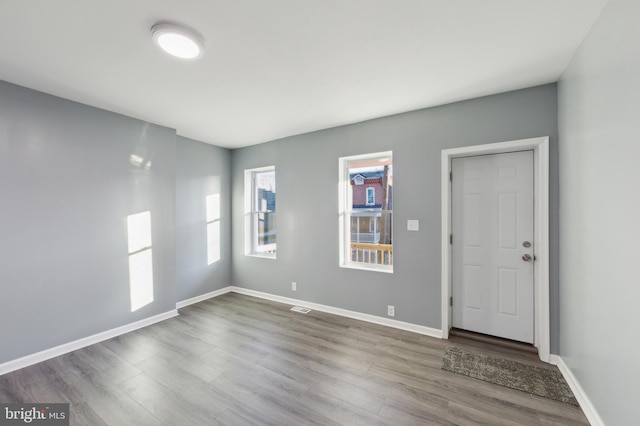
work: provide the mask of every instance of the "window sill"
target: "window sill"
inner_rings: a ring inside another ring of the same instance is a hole
[[[364,264],[352,263],[347,263],[339,265],[341,268],[352,269],[375,272],[379,272],[393,274],[393,266],[384,265],[372,266],[368,266]]]
[[[276,260],[276,254],[271,254],[253,253],[246,253],[245,256],[251,257],[262,258],[267,259]]]

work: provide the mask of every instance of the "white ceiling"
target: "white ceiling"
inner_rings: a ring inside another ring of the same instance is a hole
[[[57,0],[0,0],[0,79],[79,102],[177,129],[180,135],[224,147],[241,147],[293,135],[442,104],[556,81],[608,0]],[[160,52],[150,38],[150,27],[159,20],[181,23],[197,30],[205,38],[206,50],[201,60],[189,62],[173,59]]]

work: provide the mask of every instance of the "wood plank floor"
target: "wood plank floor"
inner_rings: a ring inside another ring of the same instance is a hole
[[[314,311],[306,315],[289,311],[291,306],[232,293],[181,309],[179,317],[4,375],[0,377],[0,402],[70,402],[71,424],[94,425],[397,425],[589,425],[579,408],[441,370],[443,352],[448,345],[466,346],[545,366],[532,354],[461,339],[442,340]]]

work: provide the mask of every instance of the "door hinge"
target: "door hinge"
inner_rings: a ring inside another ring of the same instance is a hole
[[[453,244],[453,238],[452,234],[450,234],[450,238],[449,241],[450,239],[450,244]]]
[[[450,305],[452,308],[453,304],[453,297],[450,297]]]
[[[450,172],[449,177],[450,178],[450,182],[452,182],[452,172]]]

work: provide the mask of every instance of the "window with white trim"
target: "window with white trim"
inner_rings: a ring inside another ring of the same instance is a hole
[[[374,270],[393,273],[393,228],[392,224],[393,184],[393,172],[392,151],[339,158],[339,213],[340,267]]]
[[[371,187],[368,187],[366,190],[366,204],[367,206],[371,206],[375,205],[375,188]]]
[[[276,258],[276,177],[275,166],[265,167],[245,170],[245,254],[247,255]]]

